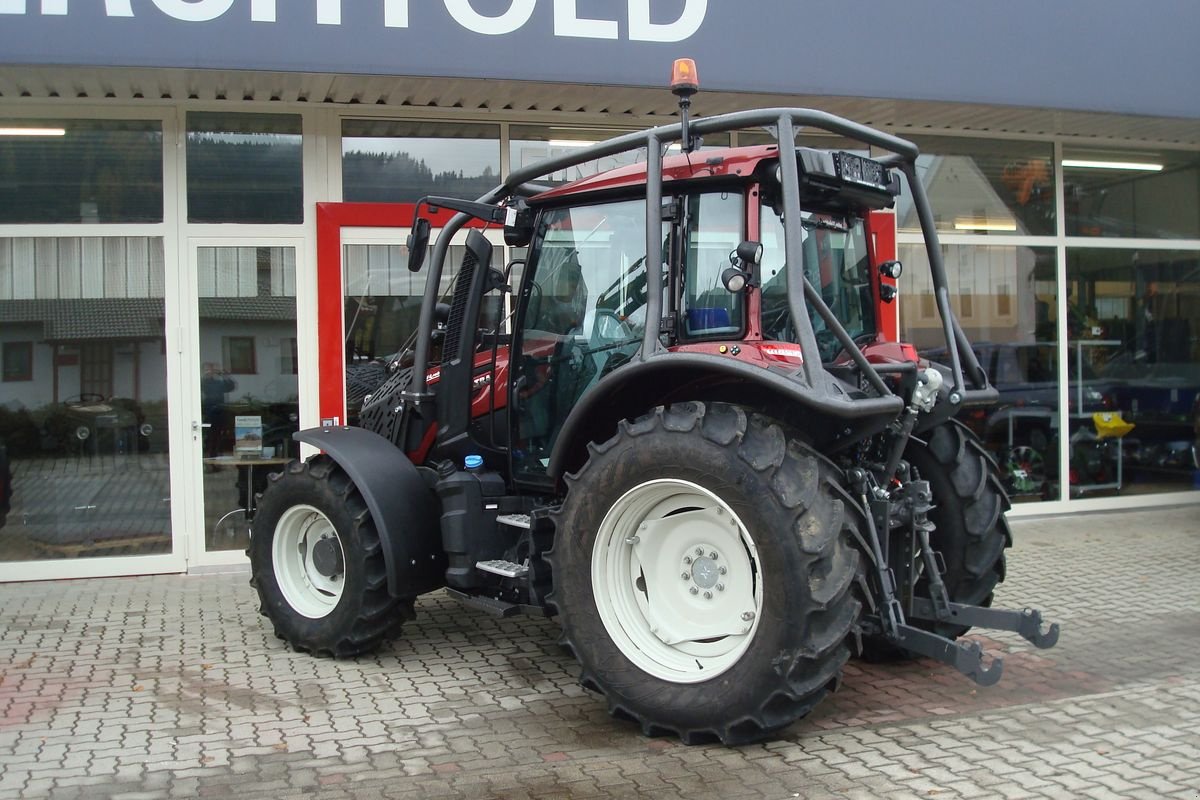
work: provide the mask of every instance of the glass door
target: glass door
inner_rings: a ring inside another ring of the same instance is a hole
[[[291,435],[299,429],[299,368],[296,295],[297,265],[301,258],[302,241],[294,239],[250,240],[192,239],[190,249],[195,279],[193,389],[195,415],[191,424],[193,461],[198,467],[200,493],[194,500],[199,511],[191,516],[203,526],[199,536],[192,536],[192,562],[200,564],[239,562],[248,543],[256,496],[264,489],[269,476],[299,454]]]

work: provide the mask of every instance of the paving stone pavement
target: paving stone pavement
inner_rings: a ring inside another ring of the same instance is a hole
[[[338,662],[290,652],[269,633],[244,575],[170,576],[0,585],[0,798],[312,798],[569,798],[649,796],[667,798],[1200,798],[1200,507],[1193,507],[1019,521],[999,604],[1037,606],[1064,627],[1058,648],[1037,652],[1009,633],[977,637],[990,652],[1005,654],[1005,676],[999,685],[985,689],[928,660],[882,665],[852,662],[840,692],[773,741],[746,747],[684,746],[671,739],[644,739],[632,725],[608,718],[601,699],[577,686],[575,665],[556,645],[557,625],[547,620],[498,620],[462,609],[440,592],[422,599],[404,637],[371,657]]]

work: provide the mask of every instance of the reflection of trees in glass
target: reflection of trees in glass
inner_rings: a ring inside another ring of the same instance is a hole
[[[110,223],[160,222],[163,218],[162,134],[157,123],[111,123],[128,129],[110,129],[107,123],[61,121],[53,124],[68,129],[63,137],[0,137],[0,174],[4,191],[0,193],[0,223],[39,224],[91,222]]]
[[[474,200],[499,184],[499,177],[490,165],[485,167],[480,175],[466,175],[461,170],[436,173],[421,159],[416,159],[407,153],[376,153],[351,150],[343,155],[343,174],[344,200],[352,202],[414,202],[428,194]]]
[[[188,140],[188,217],[191,222],[298,223],[303,221],[303,176],[301,136],[262,135],[261,141],[232,140],[218,135],[190,134]]]

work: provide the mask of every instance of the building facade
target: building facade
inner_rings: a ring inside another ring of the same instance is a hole
[[[990,9],[926,0],[862,17],[843,10],[768,0],[748,6],[707,0],[435,0],[303,0],[0,0],[0,444],[5,452],[0,508],[0,580],[216,569],[243,561],[247,511],[270,469],[299,454],[290,432],[330,419],[321,398],[330,386],[349,397],[410,334],[425,284],[403,266],[412,204],[426,194],[478,197],[512,168],[616,133],[672,120],[676,101],[663,87],[675,56],[697,57],[703,89],[693,107],[703,115],[766,105],[815,106],[914,140],[923,148],[918,170],[933,204],[958,316],[1003,399],[996,409],[967,418],[996,457],[1022,514],[1200,501],[1200,131],[1199,56],[1190,39],[1200,27],[1200,9],[1180,3],[1067,0],[1050,9],[1026,0]],[[939,339],[919,227],[906,194],[895,211],[897,253],[906,266],[898,305],[901,335],[935,358]],[[318,336],[319,298],[340,295],[342,338]],[[856,149],[862,146],[802,132],[805,144]],[[710,146],[758,142],[764,133],[747,130]],[[617,165],[598,162],[559,181]]]

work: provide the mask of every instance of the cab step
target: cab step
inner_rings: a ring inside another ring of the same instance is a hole
[[[527,576],[529,572],[529,566],[505,560],[489,560],[476,562],[476,569],[493,574],[508,578],[523,578]]]

